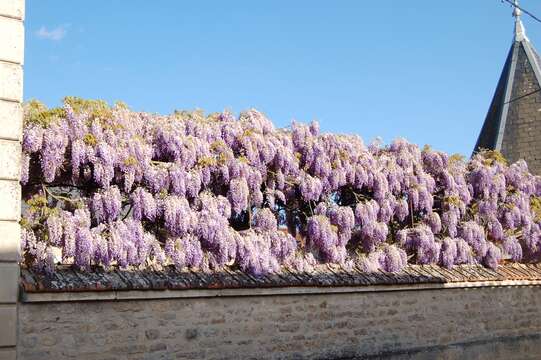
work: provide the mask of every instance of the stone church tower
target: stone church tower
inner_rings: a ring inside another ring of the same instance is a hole
[[[474,151],[481,149],[499,150],[510,163],[523,159],[527,162],[531,172],[540,175],[541,169],[541,59],[526,35],[525,30],[520,18],[521,10],[515,6],[513,14],[515,18],[515,29],[514,40],[508,55]]]

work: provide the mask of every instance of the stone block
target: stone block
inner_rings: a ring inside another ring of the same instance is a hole
[[[0,139],[18,140],[22,140],[22,126],[23,112],[22,107],[20,103],[8,101],[0,100]]]
[[[21,145],[18,141],[8,140],[0,140],[0,179],[16,180],[20,180],[21,158]]]
[[[22,101],[23,85],[23,71],[21,65],[4,62],[0,62],[0,99],[5,99],[15,101]]]
[[[19,264],[15,262],[8,262],[4,263],[0,263],[0,303],[16,303],[18,295],[19,271]]]
[[[22,21],[15,19],[4,17],[0,17],[0,34],[2,34],[2,41],[0,41],[0,60],[22,64],[24,61],[24,26]]]
[[[25,0],[2,0],[0,3],[0,16],[5,16],[19,19],[23,20],[25,15]]]
[[[16,360],[16,351],[14,347],[12,348],[6,348],[0,349],[0,360]]]
[[[0,220],[13,220],[17,221],[20,219],[21,207],[21,192],[20,185],[18,181],[10,180],[0,180]]]
[[[18,261],[19,255],[20,233],[20,226],[17,222],[13,221],[0,221],[0,261],[5,262],[14,262]]]
[[[17,315],[17,311],[16,304],[9,304],[7,305],[0,305],[0,347],[16,346],[16,337]]]

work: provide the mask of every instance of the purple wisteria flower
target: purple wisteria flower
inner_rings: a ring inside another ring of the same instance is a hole
[[[497,152],[483,151],[466,160],[398,139],[386,146],[377,140],[368,146],[357,136],[323,133],[318,123],[304,124],[294,121],[289,129],[278,129],[261,113],[252,109],[241,113],[237,119],[229,112],[207,115],[199,111],[180,111],[166,116],[133,111],[122,105],[108,106],[105,102],[67,97],[63,108],[49,109],[32,101],[26,105],[21,160],[21,179],[23,198],[21,261],[26,265],[44,271],[53,271],[57,261],[84,269],[100,266],[104,268],[158,268],[166,266],[212,271],[229,267],[257,274],[279,271],[285,266],[307,272],[319,263],[335,263],[347,268],[356,266],[367,271],[397,272],[409,264],[437,264],[448,268],[462,264],[480,264],[494,268],[504,261],[541,262],[541,178],[530,173],[524,160],[508,165]]]

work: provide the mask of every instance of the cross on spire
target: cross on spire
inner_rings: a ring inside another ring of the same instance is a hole
[[[523,25],[521,20],[521,16],[522,12],[519,7],[518,0],[514,0],[513,7],[514,7],[513,12],[513,17],[515,17],[515,41],[520,41],[527,40],[526,33]]]
[[[514,5],[513,16],[518,20],[516,21],[520,21],[520,17],[522,13],[519,7],[518,0],[514,0]]]

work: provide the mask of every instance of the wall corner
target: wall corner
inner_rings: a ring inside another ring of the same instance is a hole
[[[20,182],[20,171],[22,128],[23,115],[22,110],[23,93],[24,27],[25,0],[1,0],[0,5],[0,325],[0,360],[17,359],[17,310],[20,268],[18,263],[20,242],[20,228],[19,224],[21,195]]]

